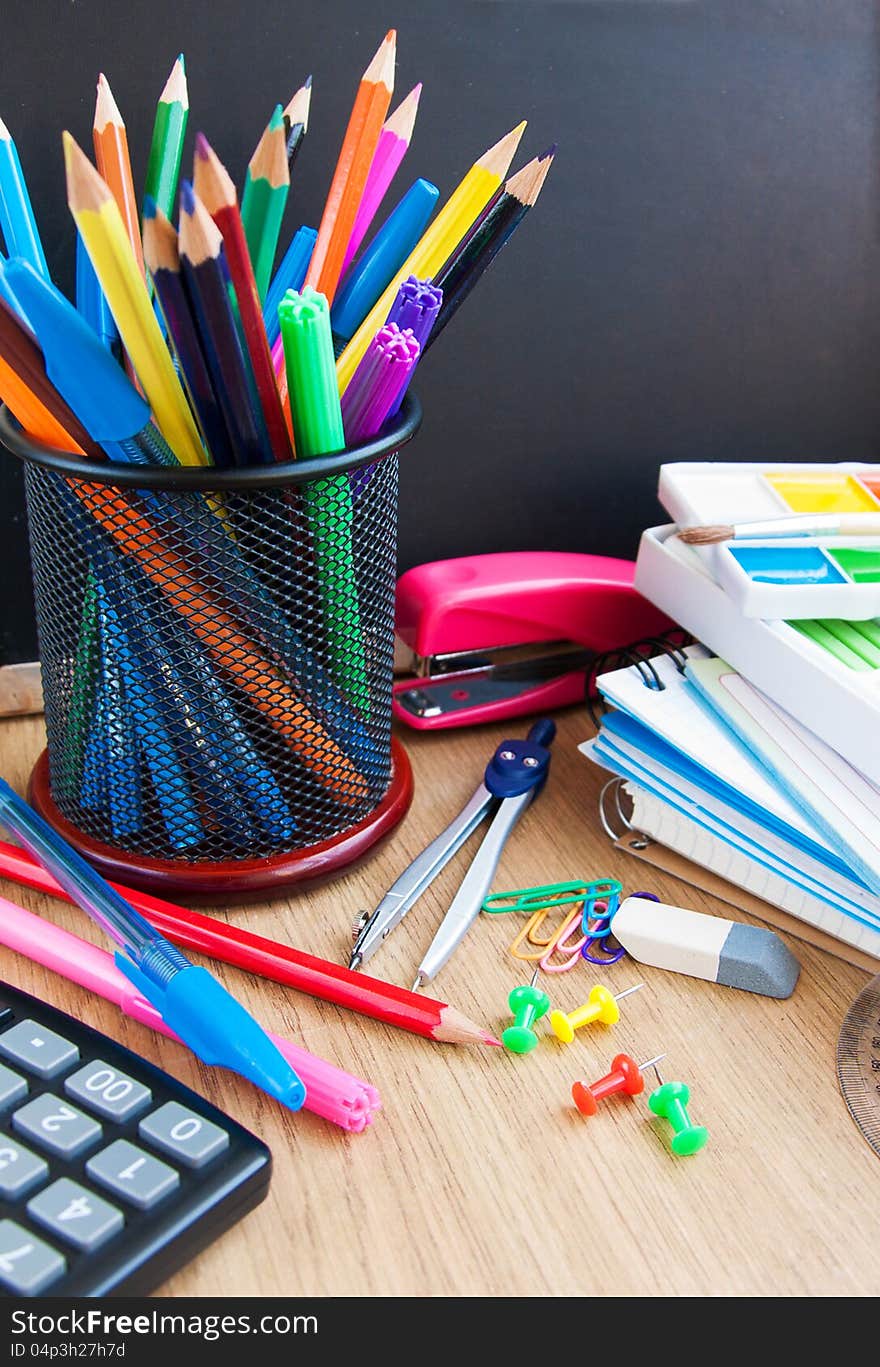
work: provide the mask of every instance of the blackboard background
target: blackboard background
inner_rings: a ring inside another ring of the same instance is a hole
[[[658,462],[681,459],[873,459],[880,430],[880,244],[877,6],[869,0],[599,0],[374,0],[247,0],[5,0],[0,68],[0,112],[17,140],[55,279],[66,290],[72,286],[73,229],[64,199],[60,131],[66,126],[89,147],[97,71],[104,69],[127,123],[137,185],[142,184],[155,101],[178,50],[186,53],[192,114],[188,142],[203,128],[227,165],[241,174],[272,106],[314,72],[313,122],[298,164],[286,229],[317,221],[358,78],[388,26],[399,28],[396,102],[420,78],[425,86],[415,138],[396,190],[423,174],[448,193],[474,158],[523,116],[529,125],[516,166],[558,139],[559,155],[540,204],[426,362],[418,383],[426,414],[423,431],[402,462],[401,567],[448,555],[517,548],[563,548],[633,556],[640,528],[661,518],[654,495]],[[35,657],[20,468],[12,458],[0,460],[0,664]]]

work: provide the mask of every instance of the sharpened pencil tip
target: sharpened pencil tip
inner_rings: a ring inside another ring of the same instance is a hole
[[[147,193],[144,197],[143,208],[143,218],[150,221],[156,217],[157,209],[157,204],[155,199]]]
[[[12,141],[11,135],[4,121],[0,117],[0,140],[7,141]]]
[[[310,89],[312,85],[313,78],[311,74],[305,79],[304,85],[306,89]]]
[[[555,141],[543,152],[537,158],[538,161],[543,161],[556,156],[558,145]]]
[[[211,147],[206,137],[203,132],[197,132],[195,140],[195,155],[202,160],[207,160],[211,152]]]
[[[195,208],[195,195],[192,182],[183,178],[180,183],[180,200],[181,212],[191,216],[194,212]]]
[[[496,1047],[502,1047],[502,1041],[493,1036],[487,1032],[481,1030],[480,1034],[483,1042],[488,1045]]]
[[[280,103],[276,105],[268,124],[268,128],[271,132],[283,127],[283,109]]]

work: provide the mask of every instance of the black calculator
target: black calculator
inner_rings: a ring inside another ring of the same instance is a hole
[[[0,1287],[7,1296],[96,1296],[114,1293],[146,1294],[182,1266],[265,1197],[271,1176],[271,1152],[260,1140],[188,1088],[141,1057],[57,1009],[0,982]]]

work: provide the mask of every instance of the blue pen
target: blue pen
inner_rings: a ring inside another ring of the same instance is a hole
[[[261,1027],[207,970],[190,962],[183,953],[162,936],[79,856],[51,827],[0,778],[0,818],[23,846],[52,874],[71,897],[120,946],[114,957],[118,968],[160,1013],[164,1021],[205,1063],[227,1067],[245,1077],[292,1110],[300,1109],[306,1096],[302,1082]]]
[[[203,842],[204,833],[189,781],[179,761],[158,701],[145,671],[132,650],[129,638],[114,609],[106,601],[102,606],[105,633],[111,642],[124,672],[126,694],[162,814],[168,838],[175,849],[182,851],[196,847]]]
[[[161,464],[178,464],[151,422],[150,408],[90,325],[51,282],[44,280],[28,262],[16,257],[7,262],[3,273],[31,320],[44,357],[47,376],[91,435],[113,460],[144,463],[145,457]]]
[[[7,258],[0,252],[0,297],[21,322],[26,326],[32,335],[34,331],[22,306],[13,291],[6,277]]]
[[[301,291],[317,237],[317,230],[302,225],[294,236],[269,286],[263,308],[263,318],[270,348],[274,347],[280,334],[280,327],[278,319],[278,307],[288,289]]]
[[[439,197],[439,189],[425,179],[419,179],[409,189],[378,231],[369,246],[352,268],[331,309],[331,326],[336,337],[346,342],[351,338],[409,255],[422,235]]]
[[[92,328],[106,349],[118,360],[121,346],[118,330],[108,304],[81,236],[77,232],[76,245],[76,309]]]

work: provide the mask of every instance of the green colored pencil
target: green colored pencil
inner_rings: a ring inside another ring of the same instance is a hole
[[[305,486],[304,503],[310,526],[330,651],[337,682],[353,703],[369,715],[369,695],[351,538],[352,506],[348,475],[327,477]],[[301,294],[288,290],[278,309],[286,366],[296,453],[300,460],[343,451],[345,443],[328,305],[325,297],[307,286]]]
[[[167,218],[172,218],[175,202],[189,109],[184,57],[181,53],[175,63],[160,97],[157,107],[147,168],[144,198],[151,197]]]
[[[265,299],[272,274],[282,220],[290,186],[290,177],[286,148],[286,132],[282,109],[279,103],[249,162],[241,208],[241,215],[261,304]]]

